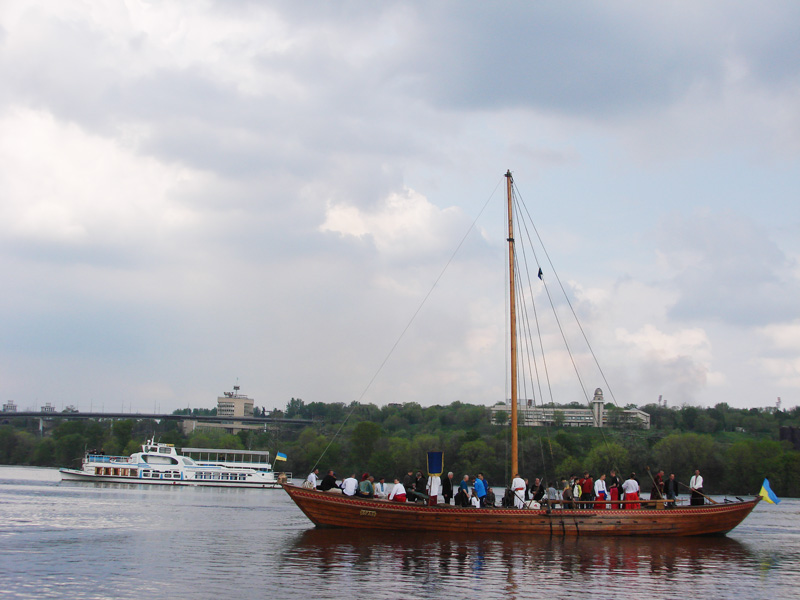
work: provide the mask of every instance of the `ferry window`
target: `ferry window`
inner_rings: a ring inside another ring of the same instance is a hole
[[[188,466],[195,466],[196,463],[190,458],[186,457],[183,457],[183,463]]]

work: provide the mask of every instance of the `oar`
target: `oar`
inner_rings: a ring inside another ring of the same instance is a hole
[[[705,495],[703,493],[693,489],[689,486],[686,485],[681,482],[678,482],[679,484],[693,492],[696,492],[714,504],[719,504],[717,501],[710,497]]]

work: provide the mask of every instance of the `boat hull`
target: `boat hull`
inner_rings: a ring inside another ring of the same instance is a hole
[[[280,483],[274,482],[220,481],[216,480],[166,479],[150,479],[127,476],[115,476],[88,474],[84,471],[72,469],[59,469],[62,481],[78,481],[100,483],[119,483],[133,485],[145,484],[150,485],[190,486],[199,487],[249,488],[263,489],[280,487]]]
[[[532,534],[554,536],[685,536],[722,535],[733,529],[749,514],[759,501],[759,497],[751,501],[665,509],[613,510],[538,510],[495,508],[487,509],[463,508],[446,505],[428,506],[349,497],[336,493],[325,492],[284,484],[283,488],[297,505],[317,527],[373,529],[404,531],[454,531],[489,534]]]

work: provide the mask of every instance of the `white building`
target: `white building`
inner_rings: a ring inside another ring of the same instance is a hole
[[[633,427],[641,429],[650,429],[650,415],[638,409],[606,410],[602,389],[596,388],[591,408],[583,408],[572,406],[532,406],[532,401],[520,400],[518,406],[519,426],[609,427]],[[491,406],[491,418],[493,422],[497,422],[497,413],[506,413],[510,419],[511,408],[510,404]]]
[[[232,392],[224,392],[223,396],[217,397],[217,417],[230,417],[231,420],[218,423],[202,423],[188,418],[182,422],[183,431],[187,435],[199,428],[210,429],[224,429],[229,433],[235,434],[242,430],[264,430],[264,424],[244,423],[233,419],[237,417],[252,417],[254,413],[254,400],[239,392],[240,387],[235,385]]]

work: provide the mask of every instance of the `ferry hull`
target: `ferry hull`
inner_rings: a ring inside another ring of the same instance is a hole
[[[317,527],[372,529],[406,531],[456,531],[489,535],[509,533],[555,536],[684,536],[723,535],[737,526],[755,507],[761,497],[749,501],[670,509],[610,510],[536,510],[495,508],[487,509],[463,508],[444,505],[433,507],[411,504],[356,498],[284,484],[283,488],[297,505]]]

